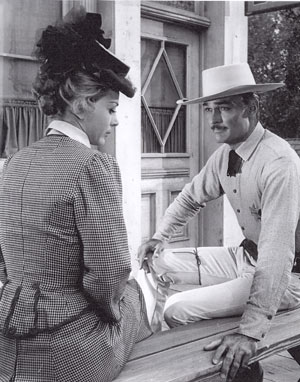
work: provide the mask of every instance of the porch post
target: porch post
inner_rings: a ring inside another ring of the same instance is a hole
[[[141,31],[140,0],[118,0],[113,2],[101,2],[103,9],[103,19],[107,22],[110,18],[109,8],[111,12],[112,30],[112,49],[117,56],[130,66],[129,77],[137,90],[135,95],[131,100],[120,93],[120,105],[118,108],[118,114],[119,126],[117,126],[114,137],[114,147],[110,147],[110,152],[114,152],[120,167],[122,177],[123,187],[124,214],[127,228],[130,252],[131,252],[133,268],[137,270],[137,263],[134,259],[141,239],[141,135],[141,96],[140,92],[141,84],[140,61],[140,39]]]
[[[225,64],[232,64],[236,63],[247,62],[248,52],[248,20],[244,13],[245,1],[226,1],[225,8],[225,16],[224,61]],[[234,212],[226,196],[224,198],[223,210],[224,212],[223,239],[224,246],[230,246],[239,245],[243,238],[244,237],[238,223]]]
[[[140,60],[141,56],[140,47],[141,26],[140,5],[140,0],[129,0],[125,1],[115,1],[115,27],[114,31],[115,41],[115,51],[116,55],[125,61],[131,68],[129,74],[130,78],[137,90],[134,98],[130,99],[121,95],[119,110],[119,126],[116,131],[116,156],[121,168],[123,182],[124,196],[124,212],[127,226],[129,242],[129,246],[132,256],[135,255],[141,239],[141,135],[141,77]],[[137,263],[133,261],[133,265],[137,267]]]

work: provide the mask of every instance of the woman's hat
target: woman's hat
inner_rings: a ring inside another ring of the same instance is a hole
[[[179,100],[176,102],[179,104],[186,104],[203,103],[203,102],[236,95],[248,93],[260,93],[274,90],[285,85],[282,83],[276,83],[256,84],[256,83],[248,63],[240,63],[239,64],[225,65],[212,68],[202,71],[202,82],[203,96],[201,97],[189,100],[185,99]]]
[[[83,70],[93,75],[119,91],[130,97],[134,96],[134,90],[130,82],[125,78],[130,68],[113,54],[108,50],[111,44],[111,39],[104,38],[104,32],[101,28],[102,22],[101,14],[86,13],[84,6],[82,6],[72,8],[62,21],[58,22],[55,26],[50,25],[43,31],[36,45],[37,47],[35,53],[41,64],[41,71],[54,78],[64,80],[74,72]]]

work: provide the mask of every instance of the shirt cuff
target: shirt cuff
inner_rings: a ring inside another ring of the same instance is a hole
[[[152,239],[154,239],[159,240],[163,242],[168,242],[171,238],[168,236],[164,235],[161,233],[160,232],[156,232],[152,237]]]
[[[257,340],[262,340],[267,334],[270,329],[272,323],[273,315],[269,313],[262,312],[261,309],[255,308],[252,306],[247,305],[246,309],[243,315],[238,329],[238,333],[239,333]]]

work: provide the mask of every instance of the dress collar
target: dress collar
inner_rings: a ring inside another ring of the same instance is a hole
[[[90,148],[91,148],[90,142],[88,137],[86,133],[81,130],[73,125],[69,123],[64,121],[54,120],[48,126],[46,130],[46,135],[53,135],[59,133],[68,136],[68,137],[81,143]]]
[[[265,130],[260,123],[258,123],[253,131],[246,141],[244,142],[235,150],[238,155],[245,161],[247,161],[250,157],[263,137],[265,132]]]

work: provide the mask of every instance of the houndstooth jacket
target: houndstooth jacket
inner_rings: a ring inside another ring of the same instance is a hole
[[[119,169],[114,159],[109,155],[97,152],[64,135],[50,135],[17,153],[6,162],[0,189],[0,279],[3,284],[0,302],[0,382],[6,382],[15,378],[19,381],[86,381],[109,382],[118,374],[126,362],[134,343],[151,334],[147,320],[143,297],[135,280],[127,281],[131,269],[126,230],[122,212],[122,191]]]

